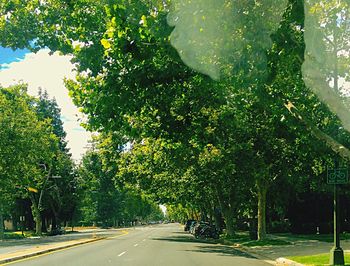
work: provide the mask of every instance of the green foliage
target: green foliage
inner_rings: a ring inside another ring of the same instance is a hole
[[[86,153],[82,161],[79,172],[80,180],[80,197],[81,201],[79,207],[81,214],[81,219],[84,224],[99,224],[103,226],[116,226],[124,224],[126,225],[130,222],[139,221],[139,222],[155,220],[161,220],[163,216],[159,207],[149,199],[143,195],[138,191],[126,188],[122,188],[115,184],[114,179],[115,173],[113,168],[109,168],[103,163],[106,159],[106,146],[109,140],[101,138],[98,142],[100,149],[94,148]]]
[[[65,139],[66,135],[66,133],[63,128],[63,123],[61,119],[61,113],[59,108],[55,99],[49,99],[47,92],[40,89],[39,92],[38,99],[36,105],[36,111],[38,115],[40,120],[42,120],[49,119],[51,123],[53,129],[53,133],[56,135],[59,140],[59,146],[61,151],[67,153],[68,149],[66,148],[67,144]]]
[[[57,140],[52,131],[48,120],[39,120],[32,105],[33,101],[26,93],[26,88],[23,84],[8,88],[0,88],[1,113],[0,118],[0,122],[1,128],[0,132],[1,136],[0,154],[0,167],[2,174],[1,183],[2,195],[13,195],[14,191],[24,191],[29,187],[39,188],[42,182],[42,175],[39,164],[44,162],[48,162],[52,159],[54,151],[53,150],[57,144]]]
[[[35,198],[42,198],[35,195],[29,190],[39,191],[44,189],[46,184],[46,174],[41,170],[41,165],[45,164],[51,167],[51,163],[58,148],[58,140],[54,133],[50,124],[50,120],[46,119],[41,120],[37,115],[35,108],[35,100],[26,94],[26,85],[19,85],[7,88],[0,88],[0,157],[1,183],[0,187],[1,193],[1,202],[0,211],[4,212],[5,203],[11,204],[17,196],[33,198],[33,205]],[[33,211],[33,216],[39,212],[41,207],[40,204]]]
[[[18,232],[14,233],[10,232],[6,232],[4,236],[4,239],[23,239],[25,236],[22,235],[21,232],[17,233]]]
[[[181,57],[171,45],[169,35],[173,29],[167,25],[168,7],[163,1],[78,1],[12,1],[0,5],[0,13],[5,15],[0,18],[0,44],[11,47],[37,49],[48,47],[53,51],[72,54],[78,70],[77,79],[65,81],[74,101],[87,116],[86,128],[100,132],[101,136],[97,146],[84,157],[79,172],[79,181],[64,171],[72,168],[65,154],[57,155],[55,160],[48,160],[53,170],[61,171],[67,181],[79,186],[80,210],[83,220],[89,223],[100,222],[104,225],[143,218],[160,210],[149,200],[174,206],[172,215],[182,219],[200,213],[203,219],[212,218],[217,210],[224,215],[229,233],[233,236],[237,219],[255,218],[257,213],[256,199],[259,198],[259,231],[264,233],[265,207],[267,198],[271,216],[284,220],[289,197],[305,191],[327,191],[324,181],[326,166],[331,165],[336,152],[333,145],[349,147],[350,136],[341,126],[339,119],[305,86],[301,69],[304,58],[304,11],[303,1],[290,0],[282,17],[279,9],[276,20],[265,19],[261,24],[260,10],[274,2],[269,0],[264,4],[238,5],[234,7],[245,23],[237,19],[234,29],[242,34],[230,35],[238,50],[227,60],[236,59],[234,68],[228,71],[233,76],[216,82],[201,74],[196,73],[182,63]],[[50,118],[53,130],[60,141],[61,152],[66,148],[56,104],[42,94],[38,110],[41,118]],[[29,184],[40,189],[44,187],[43,172],[34,166]],[[47,196],[59,198],[64,181]],[[267,8],[268,13],[286,3],[282,1],[279,6]],[[326,134],[333,146],[323,142]],[[64,206],[63,202],[58,201],[56,206]],[[297,112],[296,119],[289,114]],[[220,39],[208,46],[224,41]],[[64,194],[67,201],[72,198]],[[211,76],[217,77],[215,70]]]
[[[167,204],[166,207],[166,216],[168,220],[172,220],[184,223],[189,219],[193,219],[196,218],[191,216],[195,216],[194,215],[193,211],[191,214],[191,210],[188,208],[183,207],[181,204],[175,205]]]

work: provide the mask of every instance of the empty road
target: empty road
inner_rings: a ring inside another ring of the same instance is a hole
[[[42,255],[7,264],[5,265],[28,266],[65,266],[69,265],[80,266],[105,266],[109,265],[128,266],[193,266],[218,265],[223,266],[227,265],[248,266],[268,266],[266,262],[258,260],[230,247],[202,242],[197,240],[183,229],[179,224],[173,224],[157,225],[130,229],[126,232],[107,239]]]

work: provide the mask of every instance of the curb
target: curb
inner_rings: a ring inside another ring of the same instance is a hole
[[[256,258],[272,265],[277,265],[274,263],[276,262],[270,259],[270,258],[257,253],[248,248],[240,246],[232,246],[235,248],[239,250]]]
[[[272,265],[279,266],[304,266],[304,264],[301,264],[291,260],[284,258],[279,258],[275,260],[275,261],[268,257],[255,252],[252,249],[244,247],[238,244],[232,244],[232,242],[224,240],[218,242],[223,245],[227,245],[232,247],[256,258]]]
[[[284,258],[280,258],[276,259],[276,264],[274,265],[279,266],[304,266],[304,264],[301,264],[291,260]]]
[[[233,247],[234,248],[255,258],[263,261],[272,265],[276,265],[276,262],[270,259],[269,257],[265,256],[264,256],[253,251],[249,248],[244,247],[238,244],[232,244],[232,242],[224,240],[218,242],[220,243],[220,244]]]
[[[44,254],[72,247],[80,245],[89,243],[94,242],[105,239],[105,237],[101,237],[101,238],[90,239],[85,241],[74,243],[62,246],[49,248],[43,250],[31,252],[31,253],[21,255],[8,258],[7,258],[0,260],[0,265],[7,263],[12,262],[23,259],[33,257]]]

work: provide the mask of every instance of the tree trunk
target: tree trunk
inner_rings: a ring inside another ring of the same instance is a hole
[[[34,220],[36,224],[35,229],[35,233],[38,235],[42,235],[42,218],[40,212],[36,212],[35,211]]]
[[[51,201],[50,204],[53,215],[53,217],[51,227],[52,231],[54,229],[60,228],[59,215],[59,211],[56,210],[55,207]]]
[[[4,238],[4,221],[2,209],[0,207],[0,240],[3,240]]]
[[[42,219],[41,214],[39,208],[36,203],[35,201],[35,197],[33,196],[31,196],[32,206],[31,205],[33,217],[36,225],[35,226],[35,233],[38,235],[42,235]]]
[[[222,190],[218,187],[220,186],[216,185],[216,195],[220,206],[222,211],[222,214],[226,224],[226,231],[227,235],[232,236],[236,235],[235,234],[235,229],[234,212],[233,203],[229,204],[231,203],[227,202],[222,193]]]
[[[222,220],[222,215],[220,211],[216,208],[214,208],[214,217],[216,229],[220,232],[221,235],[223,227]]]
[[[264,240],[266,237],[266,199],[267,189],[267,185],[266,183],[262,181],[263,182],[257,182],[258,198],[258,240]]]
[[[223,211],[223,212],[226,224],[226,231],[228,236],[234,236],[235,234],[235,229],[234,214],[232,208],[231,209],[230,207]]]
[[[194,219],[198,221],[199,220],[199,216],[197,212],[194,212]]]

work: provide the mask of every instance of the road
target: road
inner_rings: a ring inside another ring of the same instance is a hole
[[[231,247],[208,243],[194,239],[191,235],[183,231],[179,224],[170,224],[141,227],[129,230],[123,234],[118,234],[107,239],[91,243],[46,254],[16,262],[6,264],[6,265],[27,266],[63,266],[71,265],[78,266],[103,266],[107,265],[138,266],[171,266],[179,265],[184,266],[207,265],[214,266],[218,265],[223,266],[227,265],[248,266],[265,266],[270,265],[265,262],[258,260]]]
[[[22,239],[11,240],[5,241],[0,241],[0,256],[4,254],[10,253],[37,247],[38,246],[48,246],[53,244],[58,243],[75,240],[79,240],[84,238],[89,239],[96,237],[105,237],[114,236],[121,233],[124,229],[90,229],[88,230],[80,230],[79,232],[71,233],[70,232],[66,234],[46,237],[33,237]]]

